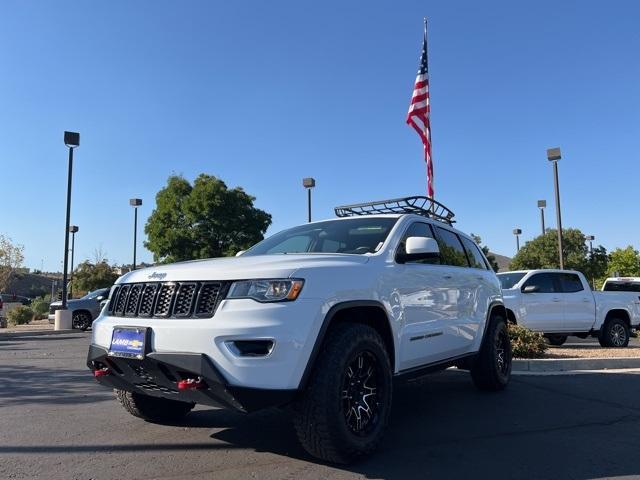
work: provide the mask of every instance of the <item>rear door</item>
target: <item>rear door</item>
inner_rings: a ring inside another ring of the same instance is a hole
[[[521,288],[521,306],[518,316],[519,322],[526,327],[536,331],[545,332],[554,332],[563,331],[564,315],[564,309],[560,290],[557,279],[554,273],[550,272],[542,272],[534,274],[525,281]],[[537,286],[537,291],[530,293],[524,293],[526,286]]]
[[[589,331],[593,326],[595,319],[595,302],[591,290],[586,288],[579,275],[572,273],[555,273],[559,281],[562,293],[561,294],[564,306],[564,331],[581,332]]]

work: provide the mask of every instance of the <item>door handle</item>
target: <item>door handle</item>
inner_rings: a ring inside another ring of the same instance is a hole
[[[584,298],[583,297],[582,302],[586,303],[590,303],[590,300],[588,298]]]
[[[552,301],[555,302],[561,302],[561,299],[559,298],[553,298]]]
[[[442,276],[444,277],[443,278],[447,280],[451,279],[452,277],[452,275],[446,274]]]

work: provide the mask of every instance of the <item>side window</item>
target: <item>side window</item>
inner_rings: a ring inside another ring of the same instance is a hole
[[[457,234],[448,230],[436,226],[437,238],[440,250],[441,264],[464,267],[469,267],[468,259],[462,244]]]
[[[406,231],[397,249],[397,255],[402,255],[406,253],[405,247],[407,238],[412,237],[427,237],[434,238],[434,234],[430,225],[422,222],[414,222]],[[406,263],[440,264],[438,257],[433,259],[428,259],[416,260]]]
[[[526,281],[522,287],[523,290],[525,287],[533,285],[539,287],[538,293],[554,293],[557,291],[555,287],[554,279],[554,275],[550,273],[540,273],[532,276]]]
[[[483,256],[478,247],[476,243],[469,239],[465,237],[460,237],[467,254],[470,264],[471,268],[488,269]]]
[[[585,290],[578,275],[574,274],[567,273],[563,273],[559,275],[560,279],[560,283],[562,292],[569,293],[573,293]]]

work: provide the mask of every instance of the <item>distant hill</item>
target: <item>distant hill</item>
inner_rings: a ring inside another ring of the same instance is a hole
[[[498,254],[494,252],[490,252],[495,258],[499,268],[499,272],[501,272],[508,271],[512,258]]]
[[[62,285],[60,279],[44,275],[28,273],[14,273],[6,290],[1,293],[10,294],[32,298],[46,294],[51,292],[52,282],[57,279],[58,281],[58,286]]]

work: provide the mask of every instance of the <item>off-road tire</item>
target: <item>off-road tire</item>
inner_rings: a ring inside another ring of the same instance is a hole
[[[623,348],[628,346],[630,337],[630,331],[629,327],[625,321],[619,318],[612,318],[607,320],[603,326],[598,337],[599,342],[602,347],[617,348]]]
[[[174,421],[182,419],[194,408],[195,404],[145,395],[118,389],[113,390],[119,401],[126,411],[132,415],[145,420],[158,423]]]
[[[555,346],[559,346],[563,345],[566,341],[568,337],[565,335],[548,335],[546,336],[545,336],[549,344]]]
[[[503,390],[508,384],[511,376],[512,358],[512,351],[506,321],[502,316],[494,315],[489,321],[482,344],[480,351],[476,357],[471,369],[471,375],[474,383],[479,390],[496,391]]]
[[[81,311],[72,313],[72,329],[79,329],[85,331],[91,326],[92,322],[91,316],[86,312]]]
[[[392,401],[392,367],[384,342],[378,333],[369,326],[352,323],[341,323],[330,329],[315,363],[314,368],[302,396],[293,406],[295,429],[299,440],[306,451],[315,457],[333,463],[350,463],[371,453],[378,447],[387,425]],[[360,407],[355,407],[351,398],[365,399],[357,394],[349,396],[353,378],[363,378],[354,367],[363,355],[374,368],[374,373],[368,373],[368,377],[360,382],[363,388],[369,382],[376,385],[375,402],[365,404],[375,413],[371,417],[360,412]],[[348,412],[357,411],[365,420],[371,419],[365,432],[356,432],[352,425],[354,418]]]

